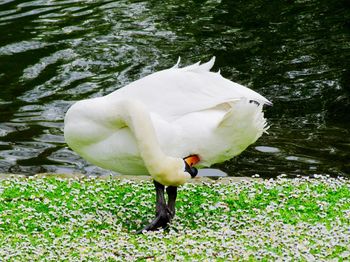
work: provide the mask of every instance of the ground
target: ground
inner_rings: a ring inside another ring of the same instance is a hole
[[[155,195],[152,182],[147,178],[105,177],[101,179],[81,176],[64,177],[56,176],[38,176],[30,178],[4,175],[0,181],[0,257],[5,261],[79,261],[83,260],[94,261],[231,261],[283,260],[320,261],[325,260],[350,261],[350,180],[320,176],[314,179],[306,178],[289,179],[281,177],[274,180],[228,178],[215,181],[200,178],[194,183],[188,183],[179,189],[176,217],[168,229],[138,235],[134,233],[154,217]]]

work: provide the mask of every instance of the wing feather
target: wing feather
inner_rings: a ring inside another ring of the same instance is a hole
[[[171,121],[190,113],[205,110],[226,102],[235,101],[242,99],[256,101],[261,104],[271,104],[267,99],[254,91],[246,87],[226,79],[219,74],[210,71],[215,61],[215,56],[210,61],[202,64],[198,63],[182,68],[175,67],[154,73],[130,84],[106,96],[106,99],[137,99],[143,102],[150,112],[158,114],[166,120]]]

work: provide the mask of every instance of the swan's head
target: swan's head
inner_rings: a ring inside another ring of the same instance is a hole
[[[193,166],[196,164],[200,161],[199,157],[196,155],[191,155],[189,156],[184,158],[185,166],[185,171],[190,174],[193,179],[198,173],[198,170]]]
[[[179,186],[183,184],[188,180],[196,176],[198,171],[193,166],[196,162],[192,155],[191,158],[185,158],[185,159],[170,157],[166,157],[163,162],[162,166],[159,170],[158,168],[150,172],[153,178],[158,182],[166,186]]]

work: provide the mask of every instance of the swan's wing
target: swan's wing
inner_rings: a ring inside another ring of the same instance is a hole
[[[268,100],[254,91],[248,88],[224,78],[219,73],[209,72],[214,64],[214,58],[208,62],[203,64],[198,63],[182,68],[175,67],[152,74],[134,82],[108,95],[108,99],[136,99],[141,101],[147,106],[150,111],[158,114],[166,120],[170,121],[192,112],[196,112],[207,109],[226,102],[238,101],[242,99],[253,100],[263,104],[271,104]]]

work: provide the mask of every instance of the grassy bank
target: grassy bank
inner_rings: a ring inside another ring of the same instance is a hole
[[[142,235],[137,235],[133,233],[153,218],[155,197],[153,184],[146,180],[137,181],[112,179],[67,179],[50,177],[33,179],[15,178],[0,180],[0,258],[5,261],[65,260],[74,261],[84,260],[93,261],[137,260],[141,261],[188,260],[192,261],[213,260],[217,261],[238,260],[254,260],[282,258],[289,260],[319,261],[323,260],[350,261],[350,182],[343,179],[320,178],[316,179],[297,179],[257,180],[234,182],[220,182],[188,184],[179,189],[176,217],[168,231],[149,232]]]

